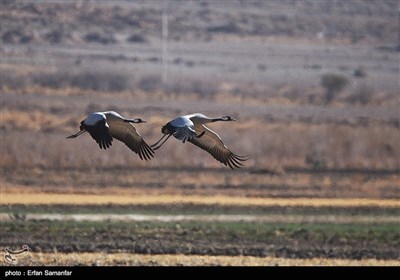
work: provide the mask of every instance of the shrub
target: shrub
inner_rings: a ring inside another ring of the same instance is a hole
[[[359,68],[355,69],[354,74],[353,72],[354,77],[361,78],[363,78],[367,76],[366,72],[364,68],[365,67],[357,67]]]
[[[40,73],[33,75],[32,82],[41,86],[51,88],[57,88],[72,87],[84,89],[89,89],[99,91],[114,91],[118,92],[131,88],[130,79],[128,75],[116,73],[87,72],[74,73],[59,72],[54,73]]]
[[[305,163],[314,169],[322,169],[326,168],[326,162],[323,155],[314,151],[310,151],[312,152],[307,153],[305,157]]]
[[[326,93],[325,98],[326,103],[329,103],[335,98],[336,94],[343,90],[344,88],[348,83],[348,79],[344,76],[336,74],[333,74],[329,73],[331,74],[326,74],[322,76],[321,81],[321,85],[326,89]]]
[[[143,35],[139,34],[133,34],[127,38],[127,41],[131,43],[145,43],[147,41],[145,37]]]
[[[101,34],[96,32],[92,32],[85,35],[84,38],[86,42],[91,42],[105,44],[111,44],[116,43],[116,40],[112,34]]]
[[[230,23],[222,24],[224,25],[211,26],[207,28],[208,33],[209,32],[226,33],[238,33],[240,32],[240,28],[233,22],[228,22]]]

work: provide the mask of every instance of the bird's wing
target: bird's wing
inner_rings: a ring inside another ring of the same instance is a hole
[[[132,151],[139,155],[140,159],[149,160],[154,156],[154,152],[149,146],[143,139],[136,129],[132,124],[128,122],[109,120],[108,123],[110,132],[112,136],[126,144]]]
[[[167,129],[172,132],[173,136],[177,139],[182,141],[183,143],[194,137],[196,137],[196,133],[195,129],[194,124],[191,119],[187,116],[180,116],[167,124]]]
[[[228,166],[232,169],[239,168],[244,165],[241,162],[248,160],[248,157],[237,155],[231,152],[224,144],[219,136],[213,131],[203,125],[197,125],[195,128],[198,133],[204,133],[202,136],[193,138],[188,140],[188,141],[206,151],[210,153],[215,159]]]
[[[187,141],[196,137],[196,133],[194,129],[190,127],[187,126],[183,127],[175,128],[175,133],[174,131],[173,136],[179,140],[183,141],[183,144],[186,140]]]
[[[85,128],[90,134],[95,141],[99,144],[100,148],[106,149],[109,148],[112,144],[112,137],[110,133],[109,128],[107,124],[105,118],[104,120],[98,121],[96,124],[88,126],[84,126]],[[83,122],[80,124],[84,125]]]

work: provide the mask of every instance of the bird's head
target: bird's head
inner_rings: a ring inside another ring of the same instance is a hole
[[[127,119],[123,120],[126,122],[135,123],[146,123],[146,121],[140,118],[135,118],[137,119]]]
[[[235,121],[237,120],[229,116],[224,116],[220,119],[223,121]]]
[[[136,118],[138,119],[135,119],[135,123],[146,123],[146,121],[140,118]]]

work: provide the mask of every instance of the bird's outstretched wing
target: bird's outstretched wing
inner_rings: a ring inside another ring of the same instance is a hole
[[[176,128],[174,134],[173,132],[173,136],[177,139],[180,140],[184,143],[189,140],[198,136],[196,135],[195,131],[192,128],[188,127],[179,127],[181,128]]]
[[[198,136],[196,133],[194,124],[191,119],[187,116],[181,116],[169,122],[166,126],[165,125],[166,130],[170,132],[177,139],[183,142],[184,143],[190,139]]]
[[[232,153],[224,144],[219,136],[213,131],[203,125],[199,125],[195,127],[196,132],[204,134],[200,137],[190,138],[188,141],[206,151],[212,155],[215,159],[224,164],[232,169],[239,168],[244,164],[240,163],[249,159],[247,156],[242,156]]]
[[[109,148],[112,144],[112,140],[113,140],[108,126],[105,119],[98,122],[93,126],[86,126],[85,128],[90,134],[95,141],[99,144],[100,148],[105,149]]]
[[[136,129],[131,123],[118,121],[109,120],[108,123],[111,136],[116,138],[124,143],[134,152],[139,155],[140,159],[149,160],[154,156],[154,151],[149,146],[143,139]]]

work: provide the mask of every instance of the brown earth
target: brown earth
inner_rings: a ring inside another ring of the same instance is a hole
[[[127,223],[121,222],[91,223],[87,222],[83,224],[60,222],[56,221],[46,222],[25,221],[17,223],[2,222],[2,243],[13,248],[27,243],[33,252],[99,252],[112,253],[123,252],[141,254],[165,254],[245,256],[296,258],[332,258],[355,259],[398,259],[399,233],[392,231],[381,235],[379,228],[362,231],[356,234],[352,233],[351,226],[344,230],[328,230],[323,226],[299,226],[290,227],[279,225],[253,224],[185,223],[160,224],[145,222]]]
[[[94,266],[357,266],[398,266],[400,261],[392,260],[387,260],[365,259],[358,260],[350,259],[328,259],[320,258],[302,259],[244,256],[209,256],[187,255],[149,255],[126,253],[115,253],[111,254],[105,253],[35,253],[31,252],[27,255],[17,259],[18,265],[25,266],[85,266],[89,265]]]

